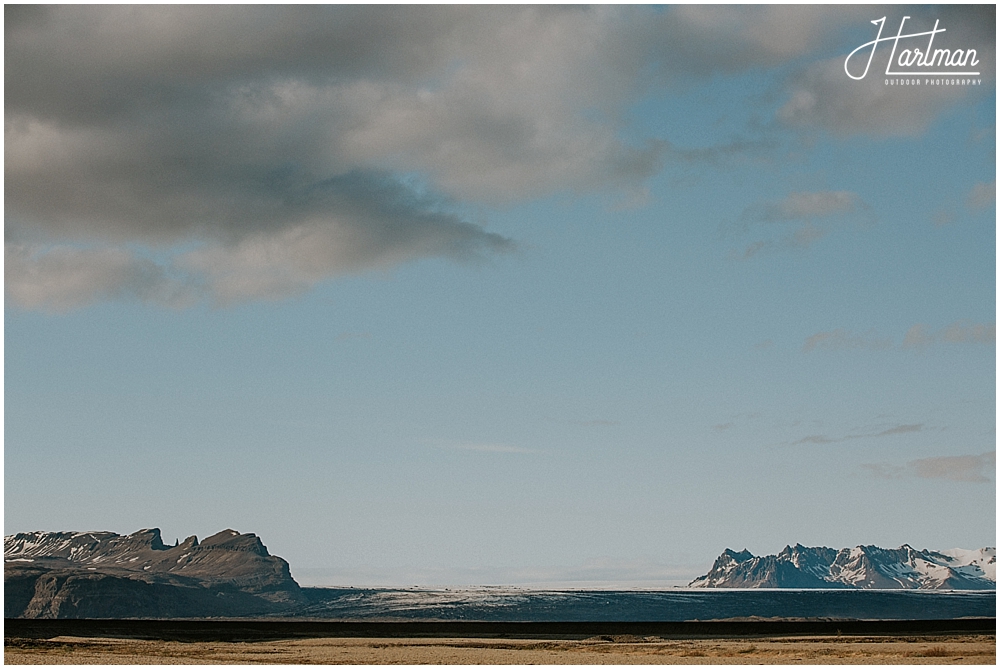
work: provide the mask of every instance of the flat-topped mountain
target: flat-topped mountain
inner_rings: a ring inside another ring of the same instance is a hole
[[[301,589],[292,578],[286,561],[270,554],[257,536],[226,529],[200,542],[193,536],[173,546],[163,544],[159,529],[146,529],[125,536],[110,532],[30,532],[4,537],[4,571],[5,617],[188,617],[258,615],[288,610],[302,601]]]
[[[939,551],[917,550],[906,544],[893,550],[872,546],[860,546],[838,550],[825,547],[806,547],[798,545],[786,546],[778,555],[756,556],[745,550],[738,552],[726,549],[715,562],[709,573],[693,581],[689,587],[714,588],[832,588],[887,589],[977,590],[996,588],[996,549],[992,547],[973,550],[956,549]]]

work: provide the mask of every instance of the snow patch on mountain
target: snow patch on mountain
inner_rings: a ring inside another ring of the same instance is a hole
[[[992,547],[971,550],[953,549],[940,551],[918,550],[906,544],[895,549],[886,549],[875,546],[859,546],[837,550],[825,547],[806,547],[798,545],[786,547],[778,555],[756,556],[746,550],[738,552],[726,549],[716,561],[709,573],[693,581],[689,587],[702,588],[840,588],[873,589],[973,590],[996,588],[996,548]]]

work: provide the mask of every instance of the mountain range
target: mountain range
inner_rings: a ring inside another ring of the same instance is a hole
[[[690,587],[701,588],[831,588],[951,590],[979,590],[996,588],[996,549],[992,547],[973,550],[956,549],[937,551],[917,550],[907,544],[895,549],[886,549],[875,546],[859,546],[839,550],[825,547],[807,547],[797,544],[785,547],[778,555],[756,556],[746,550],[735,552],[727,548],[717,559],[709,572],[691,582]]]
[[[172,546],[163,543],[159,529],[144,529],[125,536],[110,532],[27,532],[4,537],[4,609],[6,618],[176,618],[293,616],[314,615],[328,605],[324,589],[302,589],[292,578],[287,561],[270,554],[257,535],[225,530],[200,541],[194,535]],[[745,551],[725,550],[708,573],[689,584],[695,588],[820,588],[954,590],[996,590],[996,549],[919,551],[907,545],[892,550],[867,545],[837,550],[824,547],[809,548],[798,545],[785,547],[779,554],[759,557]]]
[[[257,535],[225,530],[200,541],[194,535],[173,546],[164,545],[159,529],[145,529],[125,536],[110,532],[27,532],[4,537],[4,617],[55,618],[95,618],[240,616],[273,614],[293,608],[304,600],[298,584],[292,579],[287,561],[270,554]]]

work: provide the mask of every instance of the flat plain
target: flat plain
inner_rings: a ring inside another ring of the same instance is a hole
[[[753,638],[668,639],[659,637],[616,636],[594,637],[579,640],[440,638],[320,638],[240,642],[206,641],[192,642],[61,636],[48,639],[5,638],[4,664],[24,665],[33,664],[936,664],[996,664],[996,634],[912,636],[800,636]]]

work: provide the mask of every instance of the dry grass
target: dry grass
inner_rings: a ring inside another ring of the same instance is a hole
[[[121,639],[58,637],[50,640],[5,639],[5,664],[432,664],[996,664],[995,635],[964,635],[958,636],[900,637],[798,637],[739,639],[666,639],[657,637],[605,636],[581,640],[432,638],[416,639],[367,639],[323,638],[244,643],[236,642],[197,642],[191,643]]]

